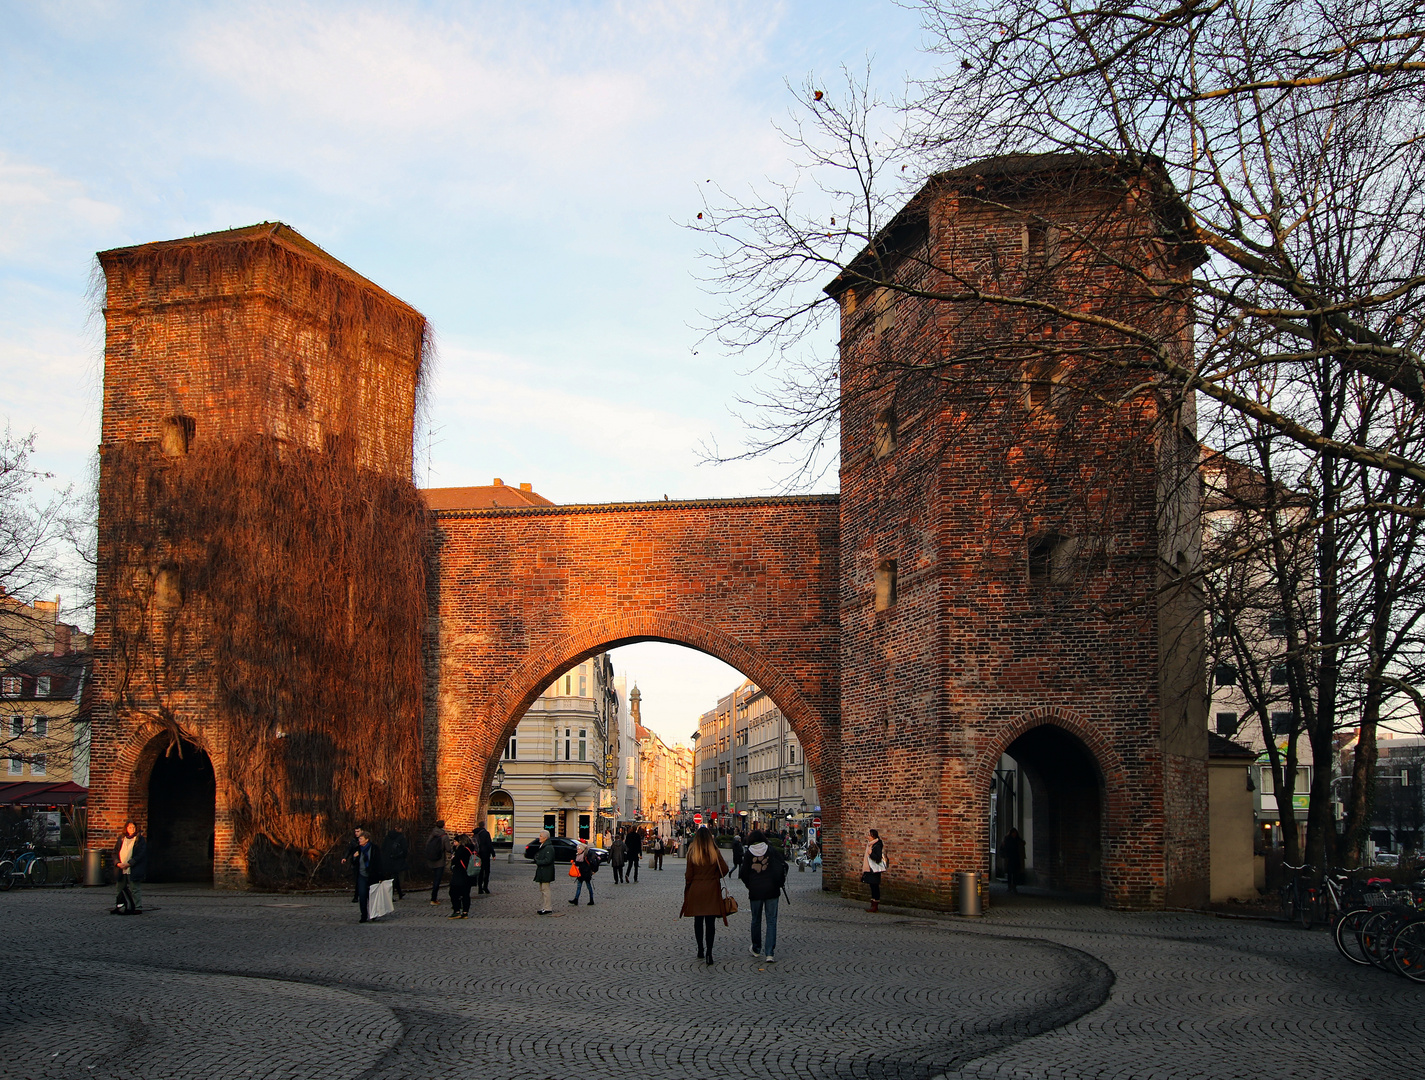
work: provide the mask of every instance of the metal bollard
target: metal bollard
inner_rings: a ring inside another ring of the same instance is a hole
[[[958,913],[963,916],[978,916],[982,914],[982,908],[980,900],[978,874],[970,871],[956,873],[956,884],[959,898]]]
[[[102,886],[103,880],[102,851],[95,849],[86,849],[83,853],[83,883],[86,887],[95,886]]]

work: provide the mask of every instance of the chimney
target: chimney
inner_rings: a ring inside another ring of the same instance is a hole
[[[493,479],[493,486],[498,487],[504,486],[504,481],[500,478],[497,477]]]
[[[57,622],[55,627],[53,656],[63,656],[69,654],[72,650],[72,638],[71,633],[73,628],[68,624]]]
[[[526,482],[521,482],[519,486],[520,490],[526,492],[532,492],[532,483]]]

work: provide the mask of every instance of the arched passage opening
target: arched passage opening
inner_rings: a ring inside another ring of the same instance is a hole
[[[211,882],[213,878],[214,834],[216,787],[214,768],[208,754],[197,746],[185,740],[171,745],[155,759],[148,783],[148,880],[156,882]]]
[[[1070,731],[1051,723],[1033,727],[1013,740],[1006,748],[996,767],[992,784],[990,832],[996,876],[1006,876],[1010,868],[1009,846],[1004,839],[1016,828],[1025,845],[1021,882],[1027,886],[1099,901],[1103,886],[1103,843],[1106,803],[1103,775],[1090,749]]]
[[[632,827],[673,841],[705,823],[721,830],[775,828],[802,843],[822,824],[822,740],[820,718],[789,680],[758,668],[735,650],[719,640],[691,642],[666,632],[599,641],[593,634],[545,654],[538,669],[527,663],[505,688],[503,728],[486,761],[483,795],[470,798],[484,804],[489,822],[496,797],[507,796],[520,808],[510,822],[516,856],[543,826],[558,835],[609,842],[618,831]]]

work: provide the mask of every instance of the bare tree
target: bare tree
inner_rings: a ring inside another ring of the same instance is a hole
[[[1269,708],[1271,667],[1288,669],[1284,694],[1315,760],[1306,855],[1321,862],[1334,846],[1329,761],[1342,728],[1360,727],[1349,825],[1354,850],[1368,819],[1375,724],[1391,680],[1415,681],[1418,630],[1416,530],[1425,513],[1425,360],[1420,349],[1425,327],[1425,16],[1406,0],[1288,1],[925,0],[917,5],[942,68],[887,108],[861,78],[826,87],[811,79],[799,94],[799,114],[783,131],[800,169],[795,180],[761,197],[711,196],[696,226],[706,234],[725,305],[712,321],[715,334],[729,349],[764,350],[773,378],[759,399],[749,453],[802,446],[810,463],[825,445],[842,394],[833,357],[817,352],[814,336],[833,298],[816,288],[834,276],[869,294],[914,296],[922,302],[1038,315],[1055,331],[1052,343],[1025,342],[1020,321],[1001,340],[983,337],[916,362],[927,376],[1018,358],[1031,370],[1039,348],[1047,364],[1070,350],[1085,363],[1065,366],[1065,391],[1091,397],[1102,388],[1074,383],[1076,373],[1121,369],[1130,393],[1148,385],[1199,417],[1203,439],[1257,470],[1265,492],[1290,491],[1296,507],[1284,525],[1279,506],[1255,506],[1249,556],[1278,575],[1261,583],[1282,619],[1282,652],[1267,667],[1259,705]],[[966,199],[1024,216],[1024,255],[1039,251],[1038,280],[994,262],[967,272],[922,252],[924,274],[908,274],[891,258],[898,211],[915,190],[956,176]],[[963,178],[985,160],[1057,163],[1066,193],[1090,171],[1157,222],[1149,243],[1168,237],[1197,265],[1186,282],[1160,259],[1116,244],[1102,222],[1008,200],[1001,184],[965,189]],[[1054,265],[1075,250],[1137,282],[1136,296],[1162,300],[1088,309],[1051,279]],[[821,474],[814,465],[794,477],[802,483]],[[1303,551],[1316,569],[1302,580]],[[1249,557],[1228,546],[1218,557]]]

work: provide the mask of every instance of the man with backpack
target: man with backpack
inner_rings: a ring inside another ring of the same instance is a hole
[[[489,883],[491,867],[491,860],[495,852],[492,836],[483,824],[476,828],[474,836],[475,849],[479,860],[479,868],[475,883],[479,894],[490,894]]]
[[[436,822],[436,826],[429,835],[424,852],[428,868],[432,871],[433,881],[430,900],[432,907],[439,904],[438,895],[446,864],[449,841],[445,828],[445,822],[442,818]]]
[[[739,866],[739,878],[748,888],[751,913],[751,955],[755,958],[763,958],[768,963],[775,963],[776,932],[779,897],[787,876],[787,863],[781,852],[767,843],[766,838],[760,830],[753,830]],[[765,946],[766,950],[764,958],[762,928],[764,916],[766,925]]]
[[[393,883],[393,891],[396,899],[403,899],[404,893],[401,884],[401,875],[408,870],[408,843],[402,830],[393,827],[387,833],[381,845],[385,870]]]
[[[113,914],[142,914],[142,898],[140,886],[146,876],[147,854],[147,845],[135,822],[128,821],[123,832],[116,841],[113,850],[113,862],[118,890]]]

